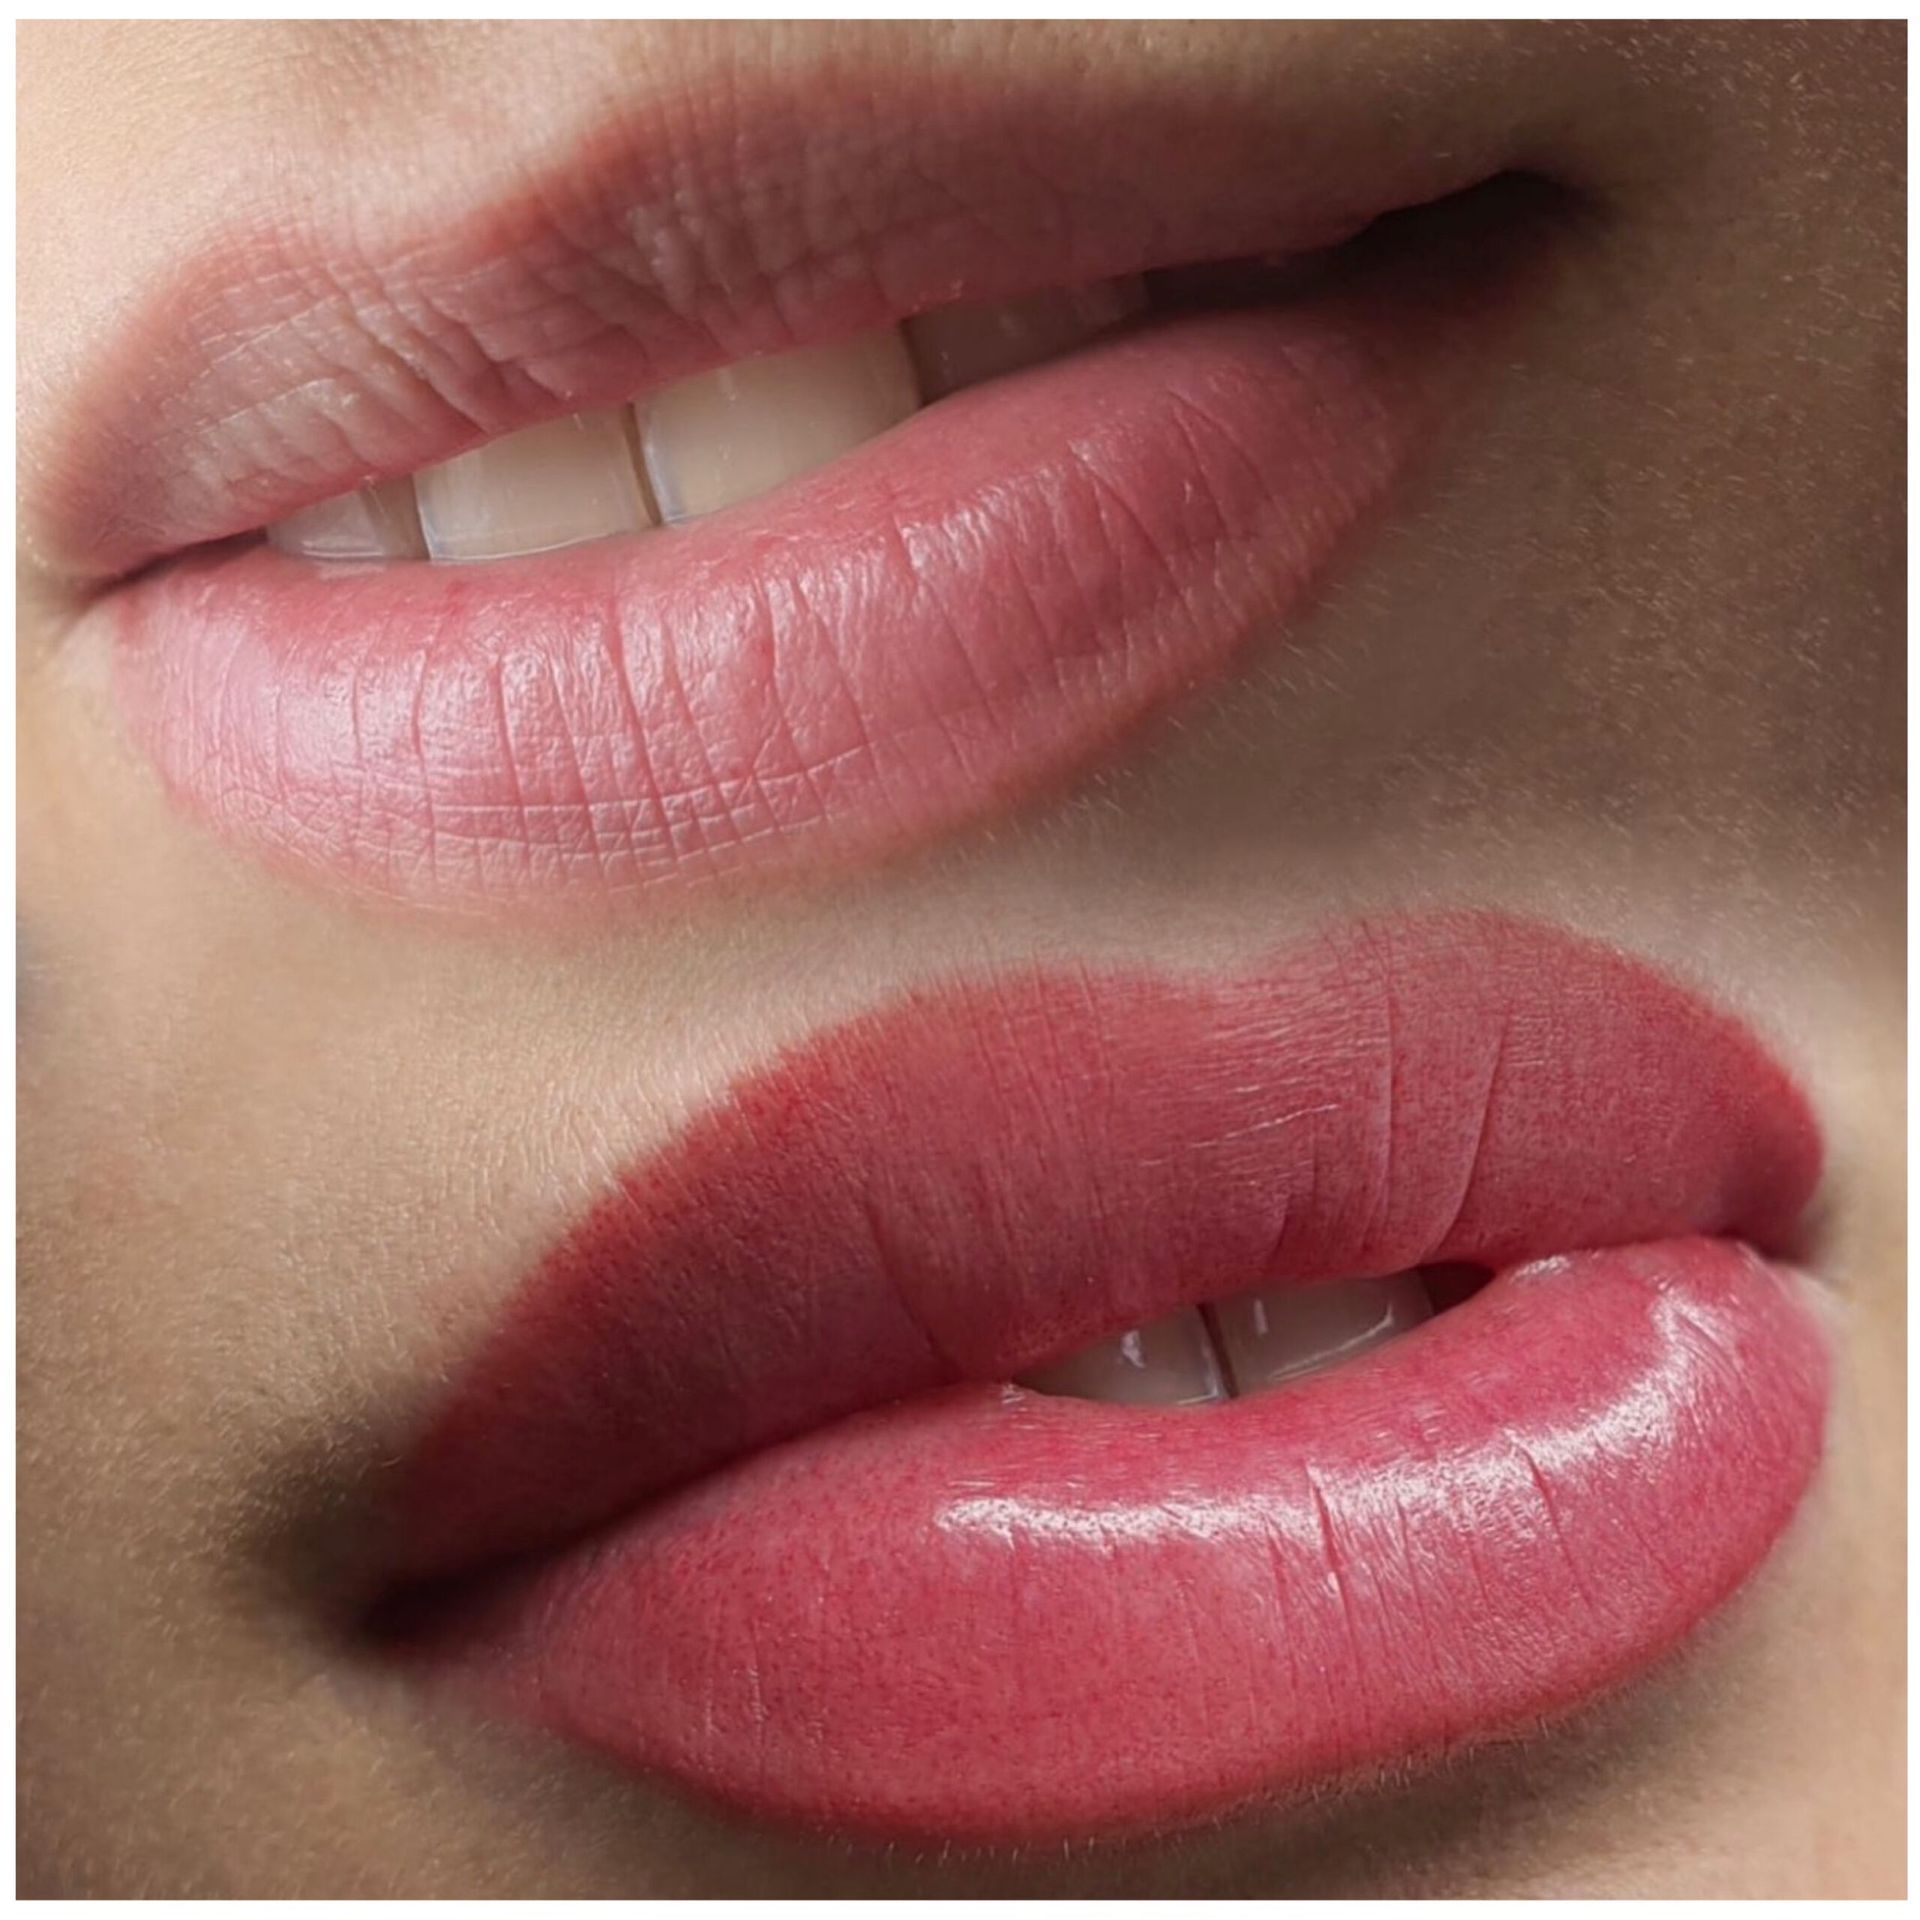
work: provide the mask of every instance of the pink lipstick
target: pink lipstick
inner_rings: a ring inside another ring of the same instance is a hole
[[[1238,977],[1043,973],[939,988],[829,1031],[733,1087],[678,1143],[624,1180],[535,1273],[407,1461],[396,1510],[394,1646],[408,1672],[649,1773],[761,1815],[839,1831],[1016,1842],[1167,1827],[1445,1750],[1572,1708],[1651,1663],[1747,1577],[1790,1516],[1819,1460],[1826,1353],[1797,1275],[1779,1265],[1819,1175],[1818,1132],[1793,1083],[1744,1028],[1641,961],[1549,928],[1471,913],[1334,928]],[[1493,1278],[1425,1323],[1313,1375],[1201,1407],[1081,1401],[1012,1384],[1089,1344],[1193,1305],[1466,1263]]]
[[[1180,315],[946,398],[807,477],[685,526],[485,564],[318,565],[264,548],[205,548],[133,585],[120,609],[119,683],[132,722],[171,792],[224,836],[279,864],[386,898],[461,908],[620,901],[662,883],[843,864],[896,851],[987,814],[1082,766],[1171,697],[1222,671],[1249,636],[1289,621],[1413,456],[1458,362],[1432,353],[1437,312],[1397,274],[1275,309]]]

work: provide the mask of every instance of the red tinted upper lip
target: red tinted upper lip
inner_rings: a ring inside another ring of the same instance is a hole
[[[1234,979],[1046,975],[936,993],[835,1030],[753,1078],[603,1204],[529,1285],[406,1466],[397,1547],[409,1574],[443,1574],[573,1535],[705,1473],[582,1547],[436,1602],[416,1650],[576,1737],[757,1807],[850,1825],[1005,1837],[1156,1821],[1554,1709],[1649,1660],[1746,1573],[1791,1511],[1819,1450],[1824,1349],[1789,1280],[1713,1233],[1778,1246],[1818,1178],[1818,1134],[1793,1084],[1738,1025],[1620,953],[1529,924],[1470,914],[1339,929]],[[1047,1402],[986,1385],[1097,1334],[1272,1280],[1383,1272],[1448,1259],[1501,1269],[1486,1292],[1380,1357],[1210,1415]],[[1179,1691],[1149,1713],[1140,1688]]]
[[[1337,928],[1241,978],[1190,981],[1131,974],[1019,979],[933,993],[836,1029],[742,1083],[672,1150],[636,1171],[555,1251],[410,1465],[405,1553],[413,1572],[435,1571],[562,1537],[744,1451],[865,1406],[961,1379],[1001,1381],[1089,1339],[1270,1280],[1353,1276],[1450,1261],[1497,1267],[1581,1248],[1726,1233],[1778,1252],[1808,1201],[1821,1163],[1816,1125],[1791,1080],[1740,1026],[1617,950],[1496,914],[1450,914]]]

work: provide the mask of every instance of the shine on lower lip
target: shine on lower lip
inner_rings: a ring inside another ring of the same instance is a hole
[[[398,1518],[396,1648],[413,1674],[750,1812],[834,1829],[931,1838],[1038,1840],[1171,1826],[1458,1745],[1574,1707],[1660,1656],[1749,1574],[1793,1511],[1819,1459],[1826,1352],[1795,1275],[1771,1265],[1818,1180],[1819,1139],[1794,1085],[1744,1030],[1644,964],[1544,927],[1464,914],[1336,929],[1233,979],[1039,976],[932,993],[829,1033],[745,1082],[570,1236],[524,1293],[408,1463]],[[1491,1267],[1490,1285],[1415,1333],[1307,1381],[1203,1410],[1048,1399],[1004,1384],[1036,1363],[1189,1302],[1324,1276],[1394,1272],[1440,1260]]]

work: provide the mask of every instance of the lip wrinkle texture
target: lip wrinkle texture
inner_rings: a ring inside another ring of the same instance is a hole
[[[1794,1085],[1739,1024],[1621,952],[1547,928],[1470,912],[1334,927],[1237,975],[1031,974],[933,988],[829,1031],[750,1076],[604,1200],[530,1280],[408,1459],[397,1489],[398,1651],[494,1705],[759,1812],[879,1833],[1034,1839],[1179,1821],[1562,1710],[1647,1664],[1740,1583],[1790,1515],[1820,1455],[1827,1361],[1797,1278],[1762,1257],[1786,1249],[1819,1176],[1819,1137]],[[1443,1262],[1490,1267],[1490,1284],[1422,1329],[1310,1380],[1201,1410],[1060,1401],[1004,1385],[1017,1372],[1187,1302]]]
[[[790,66],[688,99],[635,100],[608,125],[571,125],[548,158],[479,130],[469,168],[453,168],[436,205],[431,172],[405,171],[403,191],[382,168],[236,180],[204,249],[127,315],[98,365],[73,370],[54,429],[37,435],[34,543],[65,571],[118,575],[181,547],[237,535],[371,480],[397,478],[540,420],[624,402],[730,361],[844,337],[950,303],[1024,295],[1169,265],[1168,246],[1195,260],[1317,249],[1345,240],[1377,215],[1465,190],[1514,163],[1513,138],[1469,114],[1432,146],[1379,137],[1363,117],[1335,130],[1224,65],[1230,88],[1200,103],[1183,89],[1115,100],[1077,57],[1014,65],[994,83],[957,68],[925,71],[884,58],[801,76]]]
[[[524,898],[615,898],[661,883],[885,851],[983,811],[1138,719],[1294,602],[1395,466],[1402,434],[1343,339],[1290,328],[1281,354],[1272,322],[1237,317],[1183,325],[960,395],[774,496],[683,529],[465,569],[406,565],[341,572],[263,550],[191,557],[126,596],[119,678],[131,717],[170,789],[221,833],[294,868],[341,876],[360,891],[461,906]]]
[[[1180,1824],[1549,1718],[1648,1665],[1741,1581],[1790,1515],[1816,1464],[1826,1387],[1826,1351],[1788,1282],[1744,1249],[1697,1239],[1523,1266],[1422,1332],[1300,1386],[1204,1411],[1121,1409],[977,1386],[952,1388],[768,1451],[668,1501],[632,1528],[453,1604],[412,1654],[438,1664],[478,1701],[762,1815],[882,1835],[1024,1842]]]
[[[911,849],[1065,780],[1170,701],[1224,672],[1251,638],[1282,632],[1425,447],[1512,298],[1546,222],[1540,198],[1518,188],[1429,211],[1390,243],[1369,235],[1340,274],[1297,303],[1175,315],[945,399],[807,476],[688,525],[485,565],[321,566],[264,549],[201,548],[132,582],[109,600],[122,707],[170,795],[218,834],[276,865],[365,895],[461,911],[599,912],[660,888],[758,872],[833,869]]]

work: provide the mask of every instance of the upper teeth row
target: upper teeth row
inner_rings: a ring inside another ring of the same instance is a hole
[[[1002,303],[950,307],[840,342],[742,361],[679,382],[629,407],[573,415],[501,437],[407,479],[381,483],[300,511],[267,531],[273,546],[330,561],[417,558],[456,563],[537,552],[692,519],[758,495],[830,461],[949,392],[1062,353],[1138,310],[1146,296],[1137,278]]]
[[[1023,1377],[1022,1384],[1051,1394],[1128,1403],[1199,1405],[1253,1392],[1345,1360],[1417,1326],[1433,1316],[1434,1301],[1420,1269],[1383,1277],[1290,1285],[1254,1290],[1199,1308],[1186,1308],[1163,1319],[1097,1343]]]

